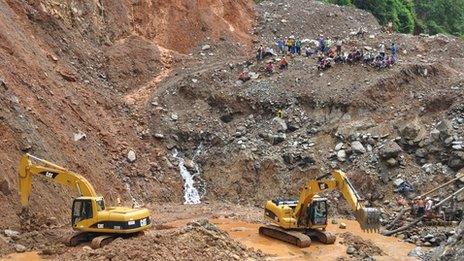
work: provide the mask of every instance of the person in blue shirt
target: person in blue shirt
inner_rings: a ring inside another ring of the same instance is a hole
[[[398,49],[395,43],[392,43],[391,46],[391,54],[395,61],[397,59],[397,55]]]
[[[281,54],[285,54],[285,44],[283,40],[281,39],[280,38],[277,42],[277,45],[279,50]]]

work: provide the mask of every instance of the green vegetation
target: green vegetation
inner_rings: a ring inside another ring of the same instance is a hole
[[[404,33],[426,33],[430,34],[447,33],[459,36],[464,37],[464,0],[322,0],[326,2],[341,5],[351,5],[369,11],[379,20],[380,24],[385,25],[391,21],[395,30]]]

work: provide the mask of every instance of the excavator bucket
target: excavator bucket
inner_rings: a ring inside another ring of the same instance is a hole
[[[361,225],[361,229],[362,229],[368,232],[378,232],[381,224],[380,223],[380,213],[379,209],[375,208],[363,208],[356,211],[356,218],[360,225]]]

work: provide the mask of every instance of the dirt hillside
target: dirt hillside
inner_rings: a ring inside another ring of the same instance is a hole
[[[2,191],[0,195],[0,202],[8,210],[0,214],[1,220],[9,220],[9,224],[2,222],[3,229],[19,222],[17,216],[19,209],[17,197],[17,163],[22,153],[28,152],[67,167],[86,176],[99,192],[114,200],[119,195],[130,202],[129,191],[139,203],[143,202],[170,201],[178,202],[182,197],[182,182],[176,171],[164,167],[162,175],[158,175],[160,166],[164,166],[164,149],[155,145],[148,126],[127,104],[125,95],[152,82],[177,62],[180,57],[204,43],[212,41],[248,44],[251,38],[248,33],[254,20],[252,5],[246,1],[204,1],[189,2],[181,1],[92,1],[88,2],[70,1],[38,1],[28,2],[11,0],[0,3],[0,55],[2,63],[0,70],[1,83],[0,88],[0,135],[1,141],[0,164]],[[67,220],[71,195],[59,187],[38,181],[34,185],[34,191],[31,201],[32,210],[42,213],[51,213],[61,221]],[[129,163],[125,156],[131,149],[136,153],[137,159],[134,163]],[[78,141],[73,137],[79,133],[86,136]]]

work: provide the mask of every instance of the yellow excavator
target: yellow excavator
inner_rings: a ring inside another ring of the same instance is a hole
[[[314,180],[308,181],[302,189],[298,200],[278,199],[267,201],[265,208],[265,219],[270,221],[275,224],[259,227],[259,234],[270,237],[301,247],[308,247],[311,243],[311,238],[325,244],[333,244],[336,239],[335,235],[326,231],[328,216],[328,206],[327,199],[319,196],[318,193],[328,190],[339,190],[351,207],[355,214],[356,219],[363,230],[372,231],[378,231],[380,226],[380,211],[375,208],[367,208],[362,205],[360,197],[343,171],[335,170],[331,174],[332,178],[328,179]]]
[[[97,195],[92,185],[82,176],[52,163],[29,154],[24,154],[20,160],[19,169],[19,191],[21,204],[25,209],[28,205],[32,187],[32,177],[35,175],[45,177],[51,181],[77,190],[80,196],[74,199],[72,206],[72,211],[71,218],[72,228],[78,232],[66,239],[66,243],[70,246],[75,246],[83,242],[91,241],[91,248],[98,248],[111,242],[117,237],[131,235],[146,230],[151,226],[149,210],[145,208],[135,209],[127,207],[110,207],[106,206],[103,197]]]

